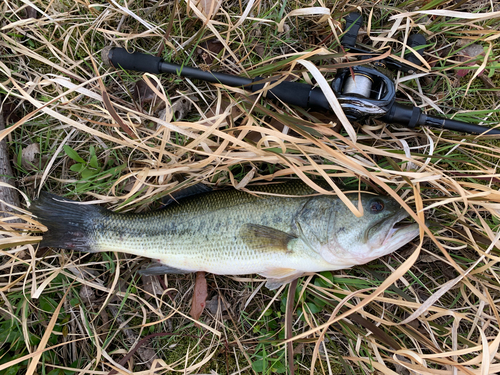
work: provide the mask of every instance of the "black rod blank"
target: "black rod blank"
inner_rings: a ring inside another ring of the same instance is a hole
[[[380,120],[390,123],[394,123],[411,128],[418,126],[425,126],[446,129],[461,132],[482,134],[491,135],[500,135],[500,129],[495,129],[451,119],[442,118],[429,115],[422,113],[421,108],[406,106],[398,103],[394,103],[385,115]]]

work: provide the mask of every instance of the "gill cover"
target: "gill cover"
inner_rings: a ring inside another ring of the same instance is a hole
[[[347,194],[354,206],[358,206],[358,200],[360,196],[364,214],[362,217],[357,217],[337,197],[324,196],[319,199],[309,200],[295,218],[294,225],[299,236],[307,246],[320,255],[328,263],[347,267],[368,262],[389,252],[384,250],[395,250],[384,241],[389,237],[395,224],[408,215],[396,201],[389,197],[377,196],[366,194]],[[403,243],[401,245],[411,240],[414,236]]]

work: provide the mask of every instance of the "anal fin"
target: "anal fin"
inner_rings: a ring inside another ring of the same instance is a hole
[[[267,278],[266,287],[271,290],[277,289],[281,286],[290,282],[301,276],[303,272],[295,269],[285,268],[273,268],[273,269],[259,274],[262,276]]]
[[[171,267],[166,265],[160,264],[161,265],[157,265],[149,267],[145,269],[139,270],[138,273],[142,275],[154,275],[175,274],[184,274],[191,273],[191,271],[188,271]]]

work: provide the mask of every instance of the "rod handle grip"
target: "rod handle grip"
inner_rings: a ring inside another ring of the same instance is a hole
[[[137,52],[129,53],[125,48],[111,48],[109,49],[103,50],[103,62],[104,62],[118,69],[131,70],[141,72],[146,72],[154,74],[161,74],[160,65],[163,60],[163,58]]]

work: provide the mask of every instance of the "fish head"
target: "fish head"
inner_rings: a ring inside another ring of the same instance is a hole
[[[409,215],[396,200],[390,197],[365,194],[347,194],[349,198],[356,208],[360,198],[364,214],[360,217],[356,217],[346,205],[337,198],[336,204],[330,204],[330,210],[324,210],[323,225],[311,221],[307,224],[303,221],[302,229],[309,233],[309,246],[319,252],[323,259],[333,265],[338,265],[338,269],[367,263],[375,259],[393,252],[409,242],[419,234],[419,227],[417,223],[405,224],[400,223]]]

